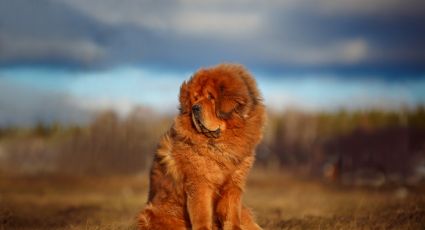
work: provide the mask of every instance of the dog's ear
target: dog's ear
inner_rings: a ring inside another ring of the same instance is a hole
[[[190,110],[190,97],[189,92],[188,85],[185,80],[181,85],[180,89],[180,93],[179,97],[180,107],[179,105],[180,114],[184,114],[189,112]]]

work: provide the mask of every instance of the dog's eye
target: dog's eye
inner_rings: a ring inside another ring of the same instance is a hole
[[[193,97],[196,102],[199,98],[198,94],[194,94]]]
[[[209,100],[213,100],[214,98],[214,96],[210,93],[208,93],[207,97]]]

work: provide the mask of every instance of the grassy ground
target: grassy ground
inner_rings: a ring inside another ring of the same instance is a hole
[[[366,189],[337,187],[304,180],[296,180],[285,173],[276,173],[254,172],[250,178],[245,196],[245,203],[253,209],[257,216],[259,224],[266,229],[425,229],[425,190],[408,188]],[[45,176],[23,177],[10,177],[0,176],[0,229],[91,229],[135,229],[136,215],[143,206],[146,199],[147,189],[147,175],[130,177],[96,178],[78,178]]]

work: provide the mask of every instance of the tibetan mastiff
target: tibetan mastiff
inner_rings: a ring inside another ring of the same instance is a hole
[[[182,84],[179,97],[180,105],[180,113],[175,119],[173,125],[160,141],[153,163],[150,176],[150,187],[147,205],[138,218],[140,229],[161,230],[173,229],[178,230],[190,229],[197,230],[222,229],[226,230],[235,229],[262,229],[255,223],[252,213],[242,203],[242,196],[248,174],[254,162],[255,149],[262,137],[262,133],[265,117],[265,108],[255,81],[251,75],[243,66],[234,64],[221,64],[211,68],[200,69],[186,82]]]

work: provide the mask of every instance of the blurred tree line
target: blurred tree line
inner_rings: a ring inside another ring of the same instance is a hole
[[[149,109],[137,108],[126,117],[120,117],[113,111],[105,111],[97,115],[95,119],[89,124],[81,126],[65,126],[55,123],[49,125],[41,123],[32,128],[5,128],[0,130],[0,161],[1,171],[23,173],[44,173],[57,172],[69,174],[82,174],[99,175],[136,173],[149,168],[153,153],[160,136],[170,125],[172,121],[171,117],[159,116]]]
[[[309,113],[290,109],[281,113],[269,112],[263,141],[258,148],[256,167],[288,169],[302,174],[345,183],[376,183],[391,182],[416,183],[423,182],[425,178],[425,107],[395,111],[378,110],[323,112]],[[19,128],[9,127],[0,129],[0,173],[58,173],[88,175],[132,174],[148,170],[159,138],[171,125],[172,117],[157,114],[147,108],[138,108],[125,117],[121,117],[112,111],[101,112],[90,124],[75,126],[66,126],[55,123],[49,125],[40,123],[31,128]]]
[[[265,140],[260,147],[258,162],[267,167],[272,163],[276,167],[289,169],[305,175],[323,178],[331,181],[349,184],[372,184],[379,185],[385,183],[407,183],[416,184],[425,180],[425,110],[423,106],[412,110],[386,111],[382,110],[348,111],[342,110],[332,113],[326,112],[308,113],[291,110],[281,114],[271,114]]]

